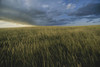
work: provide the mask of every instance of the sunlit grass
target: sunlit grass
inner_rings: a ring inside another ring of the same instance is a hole
[[[98,26],[85,26],[61,27],[43,27],[45,26],[40,27],[36,27],[22,28],[0,29],[0,67],[98,67],[98,65],[100,66],[100,30],[100,25],[96,25]]]

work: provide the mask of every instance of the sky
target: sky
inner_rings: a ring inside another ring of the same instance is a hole
[[[17,23],[22,24],[38,25],[45,26],[71,26],[88,25],[100,25],[100,0],[0,0],[0,20],[6,21],[9,20],[13,21],[13,24]],[[0,23],[0,27],[1,26],[7,23],[8,22],[2,22],[4,23]]]
[[[0,28],[7,28],[11,27],[9,28],[18,27],[30,27],[32,25],[26,25],[15,23],[7,21],[0,21]]]

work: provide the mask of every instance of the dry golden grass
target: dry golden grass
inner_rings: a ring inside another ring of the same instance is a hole
[[[98,64],[100,67],[100,25],[96,25],[98,26],[84,26],[66,27],[38,27],[16,28],[0,29],[0,67],[98,67]]]

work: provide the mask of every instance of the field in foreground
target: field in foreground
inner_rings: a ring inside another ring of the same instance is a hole
[[[18,28],[4,29],[0,29],[0,67],[99,67],[100,65],[100,25],[96,25],[98,26],[82,26],[76,27],[40,27],[22,28]]]

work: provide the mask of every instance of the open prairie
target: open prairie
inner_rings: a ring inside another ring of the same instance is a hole
[[[97,26],[73,26],[65,27],[47,26],[36,27],[18,28],[8,28],[0,29],[0,67],[96,67],[100,66],[100,25],[95,25]]]

